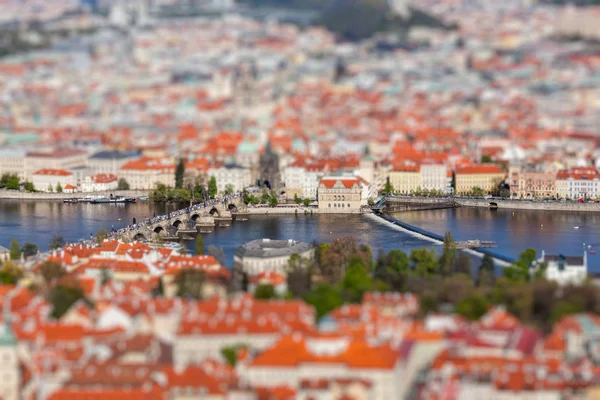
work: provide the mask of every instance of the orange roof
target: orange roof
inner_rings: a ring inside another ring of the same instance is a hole
[[[381,369],[394,369],[400,357],[400,353],[391,348],[388,344],[382,345],[375,345],[359,339],[348,340],[346,348],[337,354],[328,354],[311,351],[309,340],[300,335],[284,336],[274,345],[259,355],[251,362],[249,366],[271,367],[275,368],[285,366],[294,367],[300,364],[344,364],[350,368],[364,369],[368,368]],[[317,341],[326,339],[316,338]],[[337,337],[332,340],[339,340]]]
[[[101,173],[90,177],[91,181],[95,183],[107,183],[114,182],[118,180],[117,176],[113,174],[107,174]]]
[[[67,190],[77,189],[77,187],[73,185],[69,184],[68,184],[63,188]]]
[[[42,169],[35,172],[34,171],[34,175],[39,175],[58,176],[68,176],[72,175],[72,173],[68,171],[61,169]]]
[[[150,385],[147,389],[141,388],[134,389],[103,387],[84,388],[76,387],[64,387],[51,394],[47,400],[71,400],[75,399],[98,400],[162,400],[166,398],[161,389],[154,385]]]
[[[195,388],[205,388],[208,395],[224,395],[227,391],[227,383],[219,380],[207,374],[204,368],[199,366],[188,366],[184,371],[177,371],[171,366],[162,369],[167,377],[168,384],[167,384],[170,389],[177,388],[185,389],[190,387]]]
[[[147,274],[150,272],[148,266],[141,262],[133,261],[129,261],[110,259],[106,259],[92,258],[85,264],[78,267],[76,271],[79,272],[83,272],[87,269],[100,269],[107,268],[112,270],[116,272],[133,273],[143,273]]]

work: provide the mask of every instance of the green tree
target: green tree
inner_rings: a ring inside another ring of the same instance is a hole
[[[389,178],[388,178],[385,183],[384,188],[381,192],[385,195],[389,195],[394,193],[394,189],[392,184],[391,183]]]
[[[447,231],[444,237],[444,245],[442,255],[440,259],[439,267],[439,271],[441,275],[446,276],[451,275],[456,255],[456,248],[452,233],[449,231]]]
[[[300,197],[296,194],[294,194],[294,202],[298,205],[300,205],[302,202],[303,201],[301,197]]]
[[[434,250],[430,249],[416,249],[411,251],[410,258],[413,268],[415,273],[421,276],[429,276],[435,273],[435,270],[438,263],[437,256]]]
[[[37,245],[34,244],[29,242],[26,242],[23,246],[21,250],[25,257],[28,257],[33,256],[37,254],[39,250]]]
[[[434,291],[430,290],[425,290],[427,291],[422,292],[419,298],[419,308],[422,316],[426,316],[428,314],[432,312],[436,312],[438,309],[438,299],[437,295]]]
[[[278,201],[276,193],[272,190],[270,194],[269,201],[268,200],[269,207],[275,207],[278,205]]]
[[[492,161],[489,155],[482,155],[481,159],[481,163],[483,164],[486,163],[490,163]]]
[[[342,305],[342,300],[340,290],[332,285],[324,283],[317,286],[310,292],[305,295],[305,302],[315,307],[317,320],[318,320],[332,311]]]
[[[205,246],[202,235],[198,234],[196,238],[195,247],[195,254],[198,255],[204,255],[205,251]]]
[[[49,250],[59,249],[63,247],[65,243],[63,236],[57,234],[52,237],[52,238],[49,245]]]
[[[5,284],[15,285],[23,278],[24,274],[23,269],[12,261],[10,260],[5,261],[0,270],[0,283]]]
[[[455,260],[454,267],[454,274],[462,274],[470,276],[472,275],[471,257],[464,252],[460,252]]]
[[[372,287],[373,283],[372,279],[362,261],[360,258],[356,257],[351,260],[345,274],[341,284],[342,292],[342,298],[349,302],[356,303],[360,303],[365,292],[366,292]]]
[[[177,288],[177,296],[179,297],[190,298],[200,300],[203,298],[203,294],[206,278],[203,270],[195,269],[182,269],[176,276],[174,281]]]
[[[237,363],[238,353],[242,350],[246,348],[246,346],[244,345],[233,345],[235,346],[230,346],[222,348],[221,350],[221,354],[227,362],[231,367],[235,367]]]
[[[12,239],[10,243],[10,257],[12,260],[16,260],[20,259],[21,255],[21,250],[19,242],[16,239]]]
[[[104,240],[108,239],[108,232],[104,229],[102,228],[98,230],[96,234],[96,243],[100,245]]]
[[[485,296],[478,293],[473,293],[463,298],[457,305],[456,308],[456,313],[472,321],[478,320],[480,318],[486,313],[489,307],[489,304]]]
[[[530,280],[530,268],[532,264],[536,257],[537,251],[531,248],[528,248],[520,254],[519,259],[510,266],[503,269],[504,275],[507,278],[511,281],[516,282],[524,282]]]
[[[60,183],[59,181],[56,185],[56,192],[61,193],[63,192],[63,188],[61,184]]]
[[[571,314],[575,314],[584,312],[583,306],[582,308],[580,304],[570,302],[567,300],[559,300],[554,304],[550,318],[551,323],[554,324],[561,320],[565,316]]]
[[[270,200],[270,195],[268,190],[267,189],[263,189],[260,200],[261,204],[268,204]]]
[[[185,164],[183,159],[180,159],[176,168],[175,175],[175,188],[179,189],[183,188],[184,175],[185,171]]]
[[[218,189],[216,179],[214,176],[211,176],[209,180],[208,189],[209,197],[212,199],[214,199],[217,193]]]
[[[52,261],[46,261],[41,264],[40,269],[40,273],[46,283],[49,284],[65,276],[67,272],[62,264]]]
[[[309,207],[311,202],[310,199],[306,198],[303,200],[303,204],[305,207]]]
[[[234,186],[231,184],[227,184],[224,191],[226,196],[234,194],[235,190]]]
[[[60,319],[70,308],[74,304],[81,299],[85,299],[83,290],[76,279],[67,277],[60,280],[49,292],[49,300],[53,307],[53,310],[51,316],[56,319]]]
[[[277,298],[277,294],[273,285],[267,284],[259,284],[255,289],[254,297],[257,299],[262,300],[274,299]]]
[[[484,194],[485,193],[484,190],[479,187],[476,186],[472,188],[472,190],[473,196],[478,197],[482,197]]]
[[[479,268],[478,278],[477,281],[479,286],[493,286],[496,278],[495,273],[495,267],[493,258],[490,254],[485,254],[482,260],[482,264]]]
[[[50,183],[47,189],[48,192],[53,192],[54,190],[52,185]]]
[[[130,186],[129,184],[125,178],[120,178],[118,182],[117,190],[130,190]]]
[[[287,271],[287,286],[289,294],[294,298],[298,298],[302,297],[311,290],[313,265],[308,259],[302,257],[297,254],[292,254],[288,260]]]
[[[29,192],[35,192],[36,190],[33,183],[32,182],[26,181],[24,184],[24,189]]]
[[[6,187],[6,189],[13,190],[19,190],[19,179],[17,175],[4,174],[2,178],[2,182]]]

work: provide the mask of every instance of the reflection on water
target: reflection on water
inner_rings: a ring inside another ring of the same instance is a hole
[[[551,211],[516,210],[491,210],[484,208],[460,208],[454,209],[398,213],[393,216],[405,222],[442,235],[449,229],[456,240],[480,239],[496,241],[499,252],[516,257],[524,248],[531,247],[540,252],[544,250],[550,253],[561,253],[567,255],[578,255],[583,253],[584,243],[592,246],[592,250],[600,251],[600,213],[563,212]],[[600,255],[590,255],[589,259],[590,269],[600,270]],[[580,229],[573,229],[578,225]]]
[[[584,244],[600,248],[600,214],[595,213],[500,210],[493,211],[482,208],[460,208],[445,210],[435,210],[399,213],[394,216],[403,221],[442,235],[450,229],[457,240],[477,239],[497,241],[498,252],[515,257],[527,247],[571,255],[581,254]],[[139,220],[158,214],[177,209],[176,205],[165,206],[148,203],[126,204],[65,204],[60,202],[0,200],[0,245],[7,246],[12,238],[16,238],[22,243],[29,240],[45,250],[54,234],[61,234],[68,242],[74,242],[91,234],[102,228],[110,230],[113,226],[117,229],[132,222],[133,217]],[[286,215],[282,216],[252,216],[249,221],[234,223],[231,227],[219,228],[212,234],[205,235],[205,244],[223,248],[231,265],[234,250],[243,243],[257,238],[292,239],[307,241],[330,241],[337,237],[348,235],[354,235],[359,242],[371,246],[376,254],[377,249],[391,250],[395,248],[407,250],[432,244],[393,229],[367,216],[355,215]],[[589,257],[591,270],[600,270],[600,255]]]

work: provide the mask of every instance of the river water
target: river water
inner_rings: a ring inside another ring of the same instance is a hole
[[[583,242],[600,252],[600,214],[575,212],[554,212],[523,210],[493,210],[466,207],[455,209],[397,213],[393,216],[405,222],[442,235],[448,230],[452,232],[456,240],[478,239],[495,241],[498,246],[496,252],[514,257],[527,247],[568,255],[580,255],[583,251]],[[247,241],[263,238],[326,242],[345,235],[354,235],[359,242],[370,246],[375,251],[397,249],[408,251],[415,248],[432,246],[431,242],[416,238],[407,233],[395,229],[372,216],[362,215],[316,215],[251,216],[248,221],[234,223],[229,227],[217,228],[214,233],[205,235],[205,245],[214,245],[223,249],[227,257],[227,264],[231,265],[235,249]],[[142,219],[176,209],[176,206],[155,205],[143,202],[135,204],[67,204],[51,201],[0,200],[0,245],[7,247],[12,238],[18,239],[21,244],[27,241],[37,244],[42,250],[46,249],[53,235],[60,234],[70,243],[87,237],[101,228],[109,230],[113,227],[117,229],[131,223],[133,218]],[[589,266],[591,271],[600,272],[600,255],[589,255]]]

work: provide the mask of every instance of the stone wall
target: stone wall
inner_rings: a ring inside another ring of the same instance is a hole
[[[81,198],[89,196],[104,196],[108,197],[111,193],[115,196],[132,197],[136,197],[148,195],[150,191],[144,190],[127,190],[121,191],[117,190],[104,192],[74,193],[65,193],[23,192],[12,190],[4,190],[0,190],[0,199],[47,200],[54,200],[61,201],[67,198]]]

